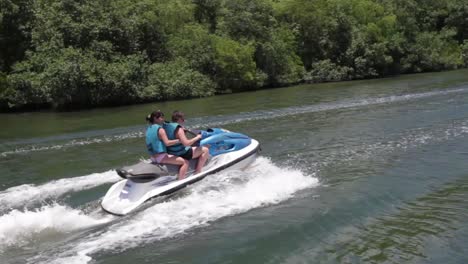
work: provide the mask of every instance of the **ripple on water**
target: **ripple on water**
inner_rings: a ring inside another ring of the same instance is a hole
[[[460,180],[447,184],[441,188],[410,202],[404,204],[396,209],[394,213],[390,213],[371,220],[364,225],[352,227],[345,231],[341,231],[333,238],[334,242],[330,243],[322,252],[314,252],[315,257],[324,261],[343,263],[365,262],[376,263],[399,263],[418,260],[427,258],[429,254],[426,250],[426,243],[428,239],[447,240],[454,236],[458,229],[462,227],[468,215],[468,205],[466,201],[468,197],[468,176]]]

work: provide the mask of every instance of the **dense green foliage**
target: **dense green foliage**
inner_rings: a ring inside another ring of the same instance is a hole
[[[319,82],[381,77],[395,74],[452,69],[468,66],[468,0],[196,0],[114,0],[0,0],[0,110],[47,107],[65,109],[208,96],[213,94],[287,85],[303,82]]]

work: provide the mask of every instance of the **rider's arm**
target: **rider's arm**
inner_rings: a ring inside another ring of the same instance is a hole
[[[166,133],[164,129],[159,129],[158,131],[158,135],[160,139],[166,146],[171,146],[180,143],[180,140],[176,139],[172,140],[169,140]]]
[[[193,138],[189,140],[185,135],[184,130],[182,127],[179,127],[176,132],[176,135],[177,137],[184,146],[190,146],[197,142],[197,141],[201,139],[202,136],[199,134]]]
[[[194,137],[199,134],[200,134],[200,130],[194,130],[186,129],[184,126],[183,128],[185,133],[186,133]]]

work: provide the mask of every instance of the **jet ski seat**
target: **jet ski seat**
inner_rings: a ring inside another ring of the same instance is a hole
[[[118,169],[116,169],[117,174],[124,179],[128,179],[134,182],[141,183],[152,181],[163,176],[170,176],[177,175],[179,170],[180,166],[169,164],[164,164],[152,163],[148,161],[141,161],[136,164],[130,166],[126,166]],[[189,166],[189,175],[194,170],[197,163],[198,159],[191,159]]]

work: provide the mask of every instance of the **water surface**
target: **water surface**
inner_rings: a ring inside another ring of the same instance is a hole
[[[42,112],[0,115],[0,121],[5,125],[0,134],[0,263],[341,263],[468,263],[468,256],[464,251],[467,242],[468,187],[468,70],[411,75],[375,80],[308,85],[219,96],[201,99],[63,113]],[[221,127],[246,134],[260,141],[263,150],[251,169],[218,173],[168,198],[154,200],[136,213],[123,217],[107,216],[99,207],[100,200],[112,183],[120,179],[112,169],[135,162],[146,155],[143,140],[145,114],[159,108],[167,114],[176,109],[187,112],[187,124],[193,128]]]

